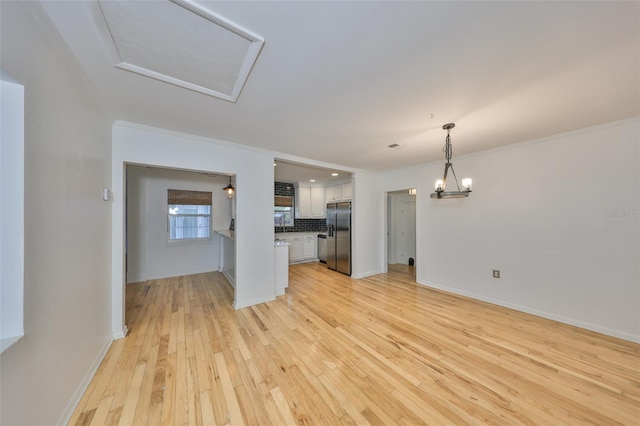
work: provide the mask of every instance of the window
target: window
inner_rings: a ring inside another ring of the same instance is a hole
[[[179,190],[168,189],[168,196],[169,237],[169,241],[184,240],[209,239],[211,235],[211,215],[212,193],[210,192]]]
[[[287,196],[275,196],[274,209],[274,225],[280,227],[285,227],[294,226],[294,218],[293,201],[293,197]]]

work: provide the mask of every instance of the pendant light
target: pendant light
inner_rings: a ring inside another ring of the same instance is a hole
[[[222,189],[226,191],[229,197],[231,197],[234,193],[235,189],[233,185],[232,184],[232,178],[230,175],[229,180],[229,184],[223,188]]]
[[[460,198],[467,197],[471,193],[472,181],[471,177],[462,179],[463,190],[461,190],[451,161],[452,153],[452,147],[450,137],[450,132],[455,126],[454,122],[443,125],[443,129],[447,131],[446,141],[443,150],[445,153],[446,161],[443,178],[436,181],[435,186],[435,192],[430,194],[430,197],[436,199]],[[450,168],[457,187],[457,191],[446,191],[447,176]]]

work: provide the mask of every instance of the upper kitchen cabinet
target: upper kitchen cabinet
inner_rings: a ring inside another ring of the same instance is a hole
[[[344,183],[340,185],[341,187],[341,192],[342,200],[344,201],[348,201],[352,200],[352,184],[353,183],[349,182],[348,183]]]
[[[296,185],[295,208],[295,218],[309,218],[318,219],[326,217],[325,207],[325,195],[323,187],[316,187]]]
[[[342,197],[341,192],[341,185],[333,185],[331,186],[327,186],[325,189],[325,193],[326,201],[327,203],[332,202],[341,201]]]
[[[311,218],[325,218],[326,216],[325,191],[323,187],[311,187]]]
[[[325,195],[327,203],[331,202],[348,201],[352,200],[352,183],[350,182],[341,184],[329,186],[325,187]]]

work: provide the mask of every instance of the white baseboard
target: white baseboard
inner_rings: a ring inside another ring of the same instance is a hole
[[[146,281],[147,279],[147,272],[146,270],[143,270],[139,271],[128,271],[127,274],[127,284],[131,283],[142,282]]]
[[[384,273],[381,271],[367,271],[369,272],[365,272],[356,274],[352,274],[351,277],[352,278],[356,279],[360,279],[375,275],[382,273]]]
[[[275,300],[275,296],[271,297],[259,299],[255,299],[247,301],[238,302],[234,302],[234,309],[239,309],[263,303],[269,302]]]
[[[112,334],[113,340],[118,340],[124,338],[128,333],[128,327],[125,325],[124,325],[122,330],[116,331]]]
[[[223,270],[222,271],[223,274],[227,280],[231,285],[235,290],[235,280],[229,275],[227,271]]]
[[[457,289],[439,285],[434,283],[417,281],[418,284],[478,300],[526,313],[555,321],[581,328],[625,340],[636,343],[640,343],[640,335],[636,335],[631,333],[613,329],[571,318],[513,303],[484,296],[468,292],[461,291]]]
[[[66,425],[69,421],[95,374],[100,365],[107,353],[113,340],[107,340],[98,353],[96,357],[90,366],[89,369],[85,375],[55,425]]]

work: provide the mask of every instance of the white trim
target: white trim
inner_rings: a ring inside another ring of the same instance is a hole
[[[24,334],[20,334],[20,335],[3,338],[0,341],[0,354],[16,343],[23,337],[24,337]]]
[[[112,343],[112,340],[108,340],[103,345],[90,367],[85,375],[56,423],[58,425],[64,425],[68,424],[81,399],[106,355]]]
[[[128,332],[128,327],[124,324],[122,330],[113,332],[113,340],[118,340],[123,338],[127,336]]]
[[[196,3],[191,0],[169,0],[172,2],[222,27],[252,42],[263,41],[263,38],[256,35],[244,29],[209,10]]]
[[[127,271],[127,284],[147,281],[147,270],[145,269],[146,270],[136,271]]]
[[[356,274],[352,274],[351,278],[356,279],[360,279],[365,278],[371,276],[372,276],[386,272],[382,271],[378,270],[379,271],[369,271]]]
[[[235,289],[235,279],[234,281],[230,275],[229,275],[227,271],[222,268],[223,269],[219,272],[223,272],[222,273],[231,286]]]
[[[231,102],[234,102],[238,99],[230,95],[207,88],[164,74],[157,72],[132,64],[125,62],[120,62],[114,67],[124,70],[155,79],[167,83],[190,90]]]
[[[271,298],[267,298],[255,299],[247,301],[245,299],[242,304],[238,304],[234,300],[234,309],[238,310],[246,307],[253,306],[258,304],[270,302],[275,300],[275,297],[269,297]]]
[[[499,306],[551,320],[610,336],[615,337],[636,343],[640,343],[640,335],[636,335],[629,333],[617,330],[563,316],[505,301],[496,299],[489,297],[444,286],[439,285],[434,283],[417,281],[417,283],[423,286],[444,291],[458,295],[493,304]]]

